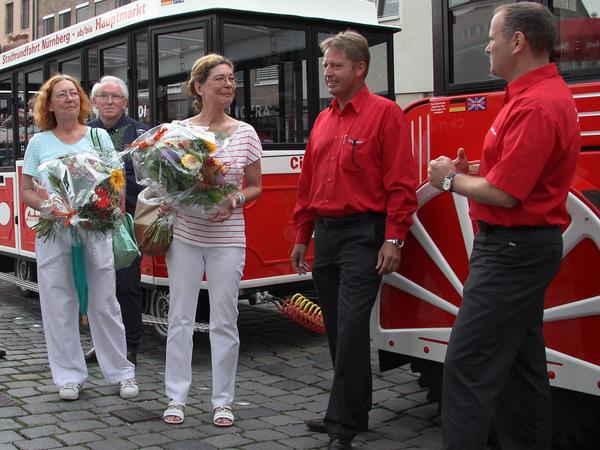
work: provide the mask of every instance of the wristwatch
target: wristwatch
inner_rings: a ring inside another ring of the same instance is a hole
[[[399,249],[403,247],[404,243],[404,241],[403,240],[395,239],[387,239],[384,241],[391,244],[394,246]]]
[[[452,191],[452,187],[454,178],[455,178],[458,173],[456,172],[451,172],[443,179],[442,184],[442,190],[446,192]]]

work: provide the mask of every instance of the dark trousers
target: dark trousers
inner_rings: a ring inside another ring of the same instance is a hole
[[[381,278],[375,269],[379,250],[384,241],[385,219],[382,215],[363,214],[336,221],[316,220],[314,262],[312,272],[324,317],[334,370],[334,376],[325,421],[326,429],[330,435],[336,433],[353,438],[357,430],[368,428],[368,416],[372,403],[372,379],[370,359],[370,315],[379,289]]]
[[[120,308],[126,334],[127,352],[137,352],[143,331],[142,316],[142,291],[140,281],[141,274],[140,269],[141,258],[139,256],[130,266],[116,271],[116,295]]]
[[[495,428],[498,448],[512,450],[532,450],[550,448],[550,392],[548,379],[542,325],[545,290],[558,271],[562,258],[562,240],[559,228],[538,228],[527,229],[497,228],[477,233],[470,262],[470,273],[464,287],[463,300],[451,334],[444,365],[442,403],[442,428],[445,450],[480,450],[485,448],[490,428]]]

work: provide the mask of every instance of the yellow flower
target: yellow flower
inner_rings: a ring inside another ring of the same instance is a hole
[[[115,191],[121,191],[125,185],[125,177],[122,169],[114,169],[111,174],[109,181],[110,184]]]
[[[191,170],[197,169],[200,165],[200,162],[197,157],[192,154],[186,154],[181,158],[181,162],[184,167]]]
[[[216,144],[212,142],[208,141],[205,141],[208,149],[209,154],[210,153],[212,153],[216,151]]]

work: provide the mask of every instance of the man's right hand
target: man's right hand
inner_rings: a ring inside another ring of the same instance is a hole
[[[291,256],[291,263],[294,269],[298,274],[302,275],[307,273],[309,266],[305,259],[306,254],[308,246],[305,244],[295,244]]]

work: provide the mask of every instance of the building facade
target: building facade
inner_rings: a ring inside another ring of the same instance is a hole
[[[395,26],[402,29],[394,35],[394,75],[396,100],[403,108],[417,100],[432,95],[434,86],[433,73],[432,14],[432,0],[372,0],[377,2],[378,8],[379,22],[383,25]]]
[[[101,14],[120,6],[130,3],[135,0],[60,0],[47,1],[32,0],[37,3],[34,26],[35,32],[35,38],[38,38]]]
[[[5,51],[21,45],[32,40],[32,2],[35,0],[0,0],[0,51]]]

